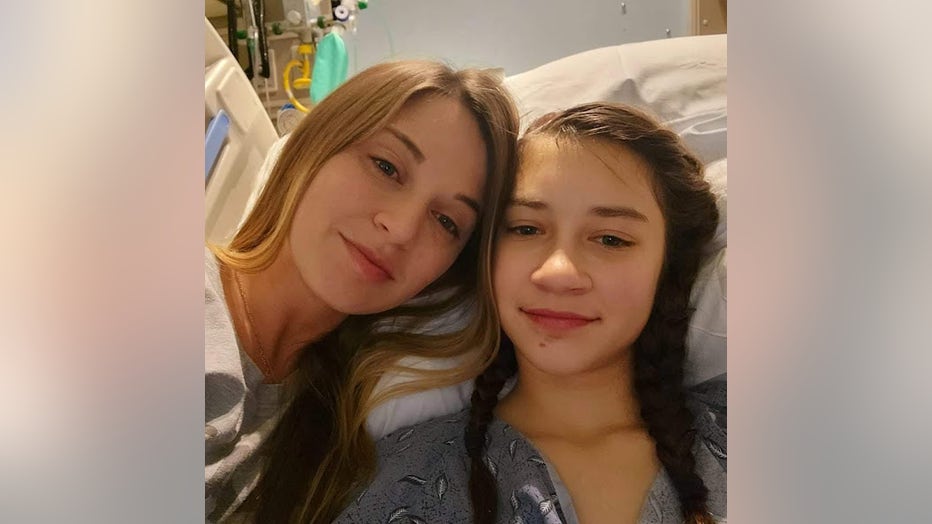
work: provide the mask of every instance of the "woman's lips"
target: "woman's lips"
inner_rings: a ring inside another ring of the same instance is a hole
[[[599,319],[597,318],[589,317],[572,312],[548,310],[549,309],[533,309],[521,308],[521,311],[534,323],[542,327],[552,331],[567,331],[585,326]]]
[[[392,276],[385,263],[377,258],[371,251],[350,241],[341,235],[356,269],[363,277],[371,281],[379,282],[391,280]]]

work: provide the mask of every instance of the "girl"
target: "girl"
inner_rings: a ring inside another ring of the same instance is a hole
[[[317,105],[289,138],[252,212],[229,246],[210,246],[206,254],[206,427],[206,512],[209,521],[224,520],[237,510],[263,476],[247,509],[261,521],[330,521],[340,508],[353,477],[375,463],[363,426],[368,412],[375,403],[404,389],[391,390],[375,399],[371,394],[378,379],[404,355],[461,356],[478,347],[494,347],[499,332],[489,292],[490,243],[513,183],[518,118],[512,102],[496,77],[478,70],[454,71],[439,63],[412,61],[377,65],[355,76]],[[409,334],[437,315],[474,303],[475,314],[461,331],[439,336]],[[406,389],[452,384],[475,377],[492,356],[488,352],[466,359],[456,370],[427,377]],[[418,295],[416,304],[400,306]],[[398,317],[390,327],[383,319]],[[268,449],[268,460],[256,450]]]
[[[350,505],[336,522],[538,522],[627,523],[672,522],[705,523],[725,518],[725,398],[724,375],[688,392],[683,387],[686,330],[690,312],[689,299],[704,244],[713,236],[719,214],[699,163],[675,135],[638,110],[605,103],[591,103],[547,116],[533,124],[519,145],[520,164],[516,188],[496,244],[493,274],[495,298],[505,336],[494,363],[477,378],[470,408],[457,415],[434,420],[390,434],[378,443],[380,470],[375,482]],[[516,373],[514,387],[499,400],[503,387]]]

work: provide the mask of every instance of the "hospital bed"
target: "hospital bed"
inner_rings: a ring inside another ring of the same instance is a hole
[[[687,381],[693,384],[726,372],[727,326],[726,317],[727,295],[727,100],[726,95],[727,35],[712,35],[668,39],[607,47],[576,54],[504,79],[522,114],[522,127],[547,112],[585,102],[601,100],[625,103],[650,111],[678,133],[706,165],[706,176],[718,198],[720,225],[706,255],[691,299],[696,310],[689,327]],[[205,96],[208,120],[214,119],[221,108],[232,121],[207,185],[207,240],[219,242],[229,239],[257,196],[285,140],[278,137],[256,94],[212,27],[208,24],[205,82]],[[466,383],[394,399],[380,406],[369,416],[369,431],[376,437],[428,418],[458,411],[467,404],[473,385]],[[408,362],[410,365],[436,368],[451,364],[442,360]],[[404,379],[389,375],[380,386],[385,387]]]
[[[231,239],[253,195],[258,193],[263,164],[279,136],[259,98],[240,65],[209,21],[205,17],[205,163],[206,205],[205,236],[209,242],[222,243]]]

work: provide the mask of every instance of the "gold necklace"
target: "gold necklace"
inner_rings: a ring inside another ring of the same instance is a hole
[[[253,318],[247,302],[238,271],[233,270],[233,274],[242,303],[246,314],[249,330],[253,340],[257,347],[261,361],[261,364],[264,369],[262,370],[266,378],[271,378],[272,374],[272,367],[259,338],[255,326],[256,324]]]

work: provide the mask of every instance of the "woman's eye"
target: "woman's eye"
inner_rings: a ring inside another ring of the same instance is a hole
[[[451,217],[438,213],[437,212],[436,217],[441,226],[449,233],[454,237],[458,239],[460,235],[458,227]]]
[[[398,174],[397,170],[393,164],[383,159],[377,158],[373,158],[373,161],[379,170],[385,175],[391,178],[395,178]]]
[[[597,237],[597,241],[603,246],[615,248],[620,247],[626,247],[634,244],[633,243],[616,236],[612,235],[601,235]]]
[[[539,233],[539,229],[536,227],[528,225],[521,225],[508,228],[508,232],[520,236],[530,236]]]

